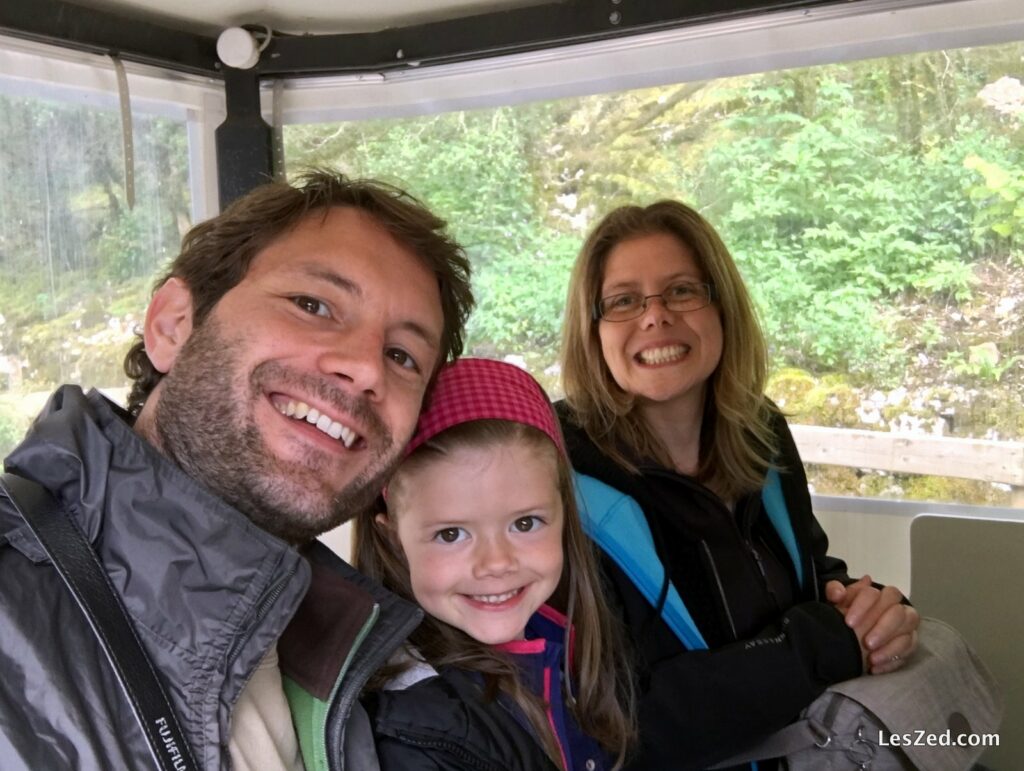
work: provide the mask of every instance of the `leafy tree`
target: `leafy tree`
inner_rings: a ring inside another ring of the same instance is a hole
[[[109,386],[111,370],[116,382],[122,379],[117,361],[114,368],[85,366],[88,351],[117,326],[122,343],[128,336],[121,321],[112,318],[104,302],[124,298],[125,286],[131,287],[135,312],[140,314],[145,302],[145,281],[177,250],[183,230],[189,226],[188,154],[185,126],[174,121],[137,114],[135,124],[137,206],[130,210],[124,198],[119,119],[115,111],[42,99],[0,96],[0,179],[0,302],[8,327],[15,331],[4,340],[4,353],[29,362],[29,384],[45,389],[55,380],[78,379]]]
[[[322,141],[316,138],[324,134],[307,130],[289,131],[286,138],[291,170],[321,163],[341,168],[356,176],[371,176],[396,183],[413,193],[449,221],[452,232],[466,248],[474,267],[474,286],[480,305],[470,324],[470,344],[520,350],[533,345],[555,349],[569,268],[578,244],[548,226],[534,164],[538,155],[536,139],[550,129],[549,116],[543,106],[531,109],[498,108],[494,110],[451,113],[418,120],[374,121],[336,127]]]
[[[893,373],[894,358],[877,355],[879,350],[898,350],[887,333],[895,300],[904,291],[966,300],[972,283],[973,208],[965,192],[970,183],[963,169],[963,156],[984,139],[971,122],[960,123],[941,144],[923,140],[921,124],[897,113],[895,122],[915,125],[919,141],[906,143],[905,129],[892,131],[894,119],[875,121],[855,78],[819,69],[765,76],[745,93],[746,104],[723,123],[726,132],[708,153],[699,188],[710,216],[718,222],[761,302],[768,333],[782,359],[817,370],[843,369],[881,378]]]

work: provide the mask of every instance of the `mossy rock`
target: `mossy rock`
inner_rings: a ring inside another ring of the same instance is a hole
[[[861,476],[859,482],[859,495],[863,497],[891,499],[901,499],[906,498],[904,482],[899,475],[888,474],[876,471],[869,471]]]
[[[808,403],[812,406],[813,424],[818,425],[824,425],[840,427],[859,427],[860,421],[857,411],[861,404],[862,396],[853,388],[844,382],[826,383],[824,378],[821,384],[808,394]]]
[[[796,368],[786,368],[779,371],[770,377],[766,390],[769,397],[787,414],[795,416],[800,416],[807,412],[806,402],[808,395],[815,387],[814,378],[806,371]]]
[[[1010,493],[990,483],[981,481],[948,477],[924,476],[913,476],[908,478],[904,486],[907,499],[931,501],[954,501],[959,503],[992,506],[1010,506]]]
[[[952,502],[971,505],[990,506],[1010,506],[1010,492],[990,483],[958,478],[903,474],[891,474],[831,465],[806,464],[809,483],[817,494],[927,501]]]
[[[65,382],[79,382],[87,385],[108,386],[122,385],[127,379],[123,371],[123,359],[134,338],[131,332],[109,328],[104,317],[97,325],[85,327],[77,316],[70,314],[47,324],[38,324],[25,331],[19,342],[19,353],[29,364],[26,387],[48,389]]]
[[[131,343],[115,339],[91,346],[83,350],[81,355],[74,362],[76,366],[75,379],[86,387],[114,387],[127,383],[128,379],[123,366],[123,362]]]
[[[962,436],[984,437],[993,432],[1003,440],[1024,441],[1024,394],[1018,389],[1002,385],[998,387],[991,387],[980,393],[974,391],[966,403],[962,398],[956,401],[950,400],[954,410],[955,435]]]
[[[849,467],[814,464],[805,464],[809,483],[817,495],[841,495],[854,496],[859,494],[859,475],[856,469]]]

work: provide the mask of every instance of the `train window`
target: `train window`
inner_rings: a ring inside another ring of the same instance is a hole
[[[447,218],[473,258],[479,306],[471,322],[471,350],[521,360],[557,394],[557,345],[568,272],[584,235],[601,215],[616,205],[674,196],[694,204],[722,231],[756,296],[774,360],[770,394],[791,416],[817,494],[1024,506],[1024,158],[1024,42],[906,54],[425,116],[286,125],[286,156],[290,171],[315,162],[393,181],[410,189]]]
[[[121,366],[157,271],[174,253],[193,219],[189,169],[189,139],[185,109],[167,102],[132,99],[135,166],[135,203],[130,207],[125,191],[121,120],[114,76],[109,62],[80,66],[10,49],[0,51],[0,252],[0,458],[12,448],[55,386],[68,382],[114,390],[115,396],[128,382]],[[130,74],[129,83],[139,89],[139,75]]]

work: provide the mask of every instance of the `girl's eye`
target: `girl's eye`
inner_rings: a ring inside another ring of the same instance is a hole
[[[414,358],[407,352],[399,348],[391,348],[387,350],[386,355],[398,364],[402,368],[415,371],[419,371],[418,365]]]
[[[315,298],[307,296],[297,296],[290,299],[301,309],[309,314],[324,317],[329,317],[330,313],[328,308],[325,303]]]
[[[454,527],[441,529],[435,534],[434,539],[445,543],[456,543],[465,539],[468,536],[462,528]]]
[[[541,526],[543,522],[539,517],[532,515],[517,518],[512,525],[516,531],[524,533],[530,532],[535,530]]]

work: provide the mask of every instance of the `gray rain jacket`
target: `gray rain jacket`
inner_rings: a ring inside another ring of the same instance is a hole
[[[127,415],[95,391],[86,396],[77,387],[65,386],[55,393],[21,445],[5,461],[7,471],[37,481],[57,496],[93,545],[173,703],[197,763],[205,771],[230,769],[227,747],[232,707],[258,663],[277,640],[282,674],[307,770],[362,771],[377,768],[368,722],[356,699],[365,681],[418,624],[421,612],[363,577],[317,542],[302,554],[256,526],[179,469],[131,429]],[[0,767],[5,771],[61,771],[65,769],[153,769],[155,763],[118,683],[87,622],[31,532],[6,498],[0,495]]]

